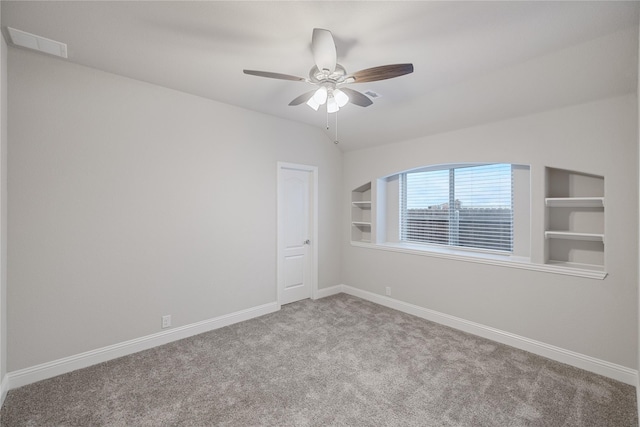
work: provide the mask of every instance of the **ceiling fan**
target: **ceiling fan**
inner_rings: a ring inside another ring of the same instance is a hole
[[[327,107],[327,113],[334,113],[350,102],[355,105],[366,107],[372,104],[372,100],[362,93],[344,86],[348,84],[370,82],[398,77],[413,72],[413,67],[412,63],[379,66],[362,70],[349,74],[343,66],[337,63],[337,56],[335,43],[331,31],[324,29],[315,28],[313,31],[311,48],[315,64],[311,69],[307,78],[272,72],[251,70],[243,70],[245,74],[276,79],[306,82],[318,87],[301,95],[292,100],[288,105],[295,106],[305,103],[312,108],[317,111],[320,106],[326,103]]]

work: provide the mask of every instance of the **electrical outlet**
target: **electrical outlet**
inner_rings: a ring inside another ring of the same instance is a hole
[[[391,287],[387,287],[385,288],[386,294],[387,296],[391,296]]]
[[[162,328],[167,328],[171,326],[171,315],[166,315],[162,316]]]

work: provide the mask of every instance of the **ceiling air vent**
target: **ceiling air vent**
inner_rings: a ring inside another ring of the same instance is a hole
[[[7,28],[11,41],[14,45],[22,47],[65,58],[67,58],[67,44],[62,43],[39,36],[19,30],[9,27]]]
[[[372,90],[366,90],[364,93],[364,94],[373,99],[381,97],[381,95]]]

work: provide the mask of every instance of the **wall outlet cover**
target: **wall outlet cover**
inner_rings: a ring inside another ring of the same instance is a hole
[[[171,315],[164,315],[166,316],[162,316],[162,328],[167,328],[171,326]]]

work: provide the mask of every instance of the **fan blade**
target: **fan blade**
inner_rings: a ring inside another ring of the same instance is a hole
[[[339,88],[349,96],[349,100],[352,104],[363,107],[366,107],[374,103],[366,96],[360,92],[346,87]]]
[[[315,94],[316,90],[315,90],[308,92],[301,95],[297,97],[288,104],[290,106],[294,106],[299,105],[303,103],[305,103]]]
[[[299,81],[307,81],[307,79],[300,77],[284,74],[271,72],[251,70],[246,70],[242,70],[245,74],[276,79],[286,80]]]
[[[331,32],[327,30],[315,28],[313,31],[312,40],[312,51],[315,63],[319,70],[327,70],[331,73],[333,73],[335,69],[337,60],[337,55],[335,43]]]
[[[354,73],[350,76],[354,79],[354,83],[370,82],[375,81],[393,78],[408,74],[414,72],[413,64],[409,63],[410,64],[399,64],[380,66],[362,70]]]

